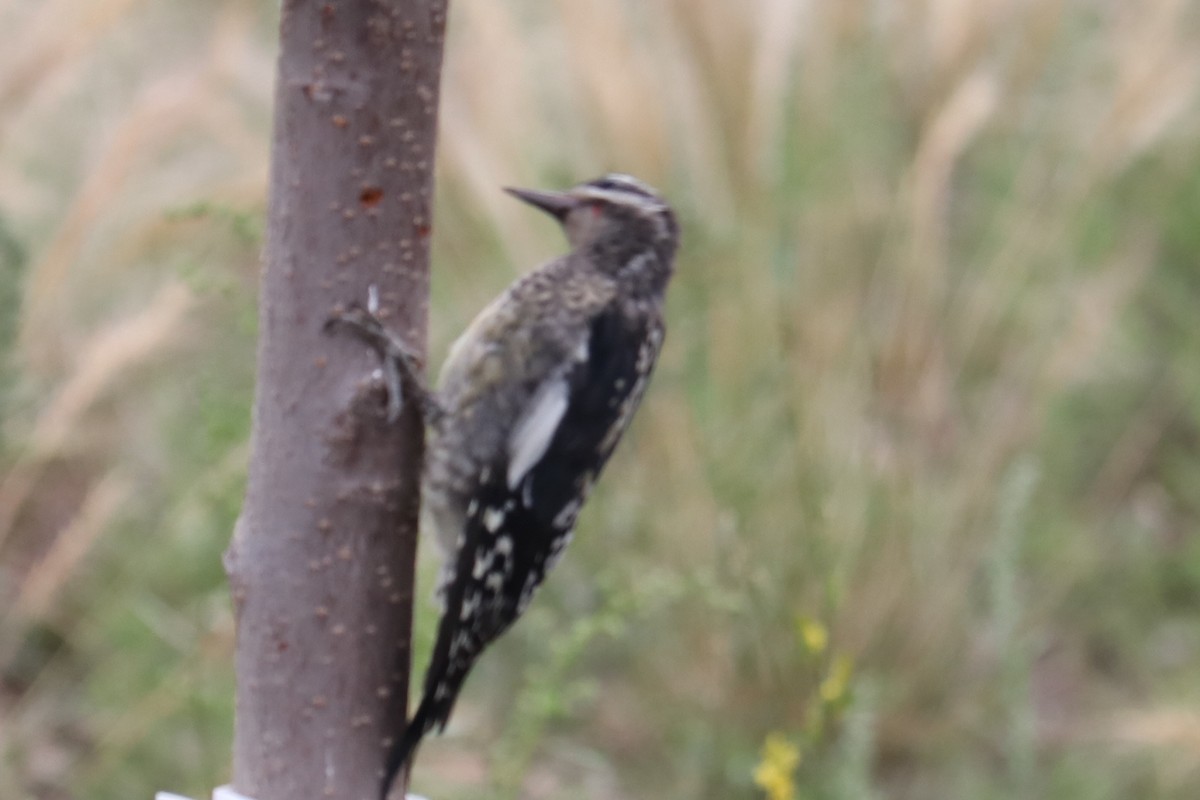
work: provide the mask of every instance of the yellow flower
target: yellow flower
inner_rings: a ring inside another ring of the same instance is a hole
[[[801,640],[808,652],[813,655],[819,655],[823,653],[828,645],[829,634],[827,628],[819,621],[808,617],[800,616],[797,621],[798,628]]]
[[[831,705],[839,701],[846,695],[853,672],[853,665],[850,656],[840,655],[834,659],[827,676],[820,684],[819,693],[823,702]]]
[[[798,747],[780,734],[772,733],[767,738],[763,746],[762,757],[753,774],[755,784],[765,791],[769,800],[794,800],[796,796],[794,776],[801,759],[801,753]]]

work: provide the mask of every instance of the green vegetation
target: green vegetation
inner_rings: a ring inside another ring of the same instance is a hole
[[[642,413],[585,513],[573,548],[525,619],[472,677],[449,733],[424,747],[415,787],[434,798],[630,798],[1190,800],[1200,795],[1200,59],[1200,7],[1186,0],[917,3],[682,0],[516,0],[454,4],[443,102],[432,331],[435,364],[456,332],[519,270],[562,249],[555,229],[499,192],[500,184],[563,185],[615,168],[645,177],[677,202],[686,228],[665,354]],[[0,0],[0,227],[0,797],[127,799],[165,788],[200,796],[227,776],[232,713],[232,626],[220,560],[241,500],[253,379],[257,254],[261,244],[276,4],[262,0]],[[432,639],[433,604],[422,606],[418,660]],[[420,576],[431,587],[435,553],[425,547]]]

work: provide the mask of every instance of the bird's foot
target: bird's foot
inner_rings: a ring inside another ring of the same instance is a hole
[[[353,301],[348,307],[335,309],[323,326],[326,332],[333,332],[339,329],[347,331],[364,342],[378,353],[381,359],[384,381],[388,394],[387,420],[394,423],[403,412],[406,383],[410,389],[410,394],[415,396],[423,420],[428,420],[435,411],[437,403],[421,378],[423,359],[395,333],[387,329],[373,311]]]

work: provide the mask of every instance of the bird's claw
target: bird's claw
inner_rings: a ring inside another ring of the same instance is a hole
[[[388,392],[387,420],[390,424],[399,418],[404,408],[404,385],[407,381],[423,401],[422,408],[429,404],[427,393],[419,376],[422,368],[422,359],[396,334],[388,330],[377,316],[357,302],[352,302],[345,307],[336,308],[325,322],[323,328],[328,334],[342,327],[364,342],[378,353],[382,361],[384,381]]]

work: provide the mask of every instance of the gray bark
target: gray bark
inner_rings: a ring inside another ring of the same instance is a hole
[[[422,430],[411,407],[395,425],[386,423],[383,390],[370,376],[378,358],[353,336],[324,334],[322,325],[335,306],[355,300],[366,303],[369,285],[379,288],[379,314],[418,352],[424,352],[434,146],[446,0],[345,0],[323,3],[294,0],[283,3],[264,274],[261,288],[258,375],[246,501],[226,557],[237,622],[237,708],[233,762],[233,787],[258,800],[376,797],[385,744],[402,731],[407,693]]]

